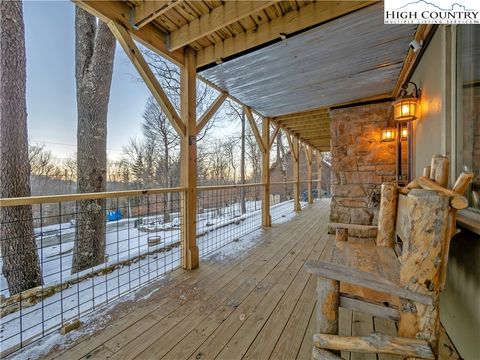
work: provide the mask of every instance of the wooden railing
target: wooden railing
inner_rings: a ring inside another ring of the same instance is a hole
[[[1,275],[0,292],[2,299],[0,306],[0,316],[4,328],[2,342],[2,355],[6,355],[45,335],[61,328],[70,327],[72,323],[86,314],[127,294],[184,265],[185,257],[186,195],[187,187],[177,187],[75,194],[37,196],[0,199],[0,208],[31,207],[32,217],[2,219],[2,266],[6,263],[5,258],[16,259],[17,268],[9,269],[20,274],[22,268],[29,265],[23,259],[24,243],[30,240],[40,264],[42,283],[17,293],[11,292],[8,279]],[[288,220],[294,212],[293,188],[300,183],[293,181],[268,183],[275,191],[270,194],[269,207],[265,210],[263,198],[267,184],[260,183],[204,186],[197,187],[195,238],[199,256],[206,256],[224,246],[247,246],[253,238],[246,238],[245,242],[238,242],[241,238],[262,228],[264,213],[272,214],[273,223],[280,223]],[[74,257],[78,255],[80,242],[84,240],[82,229],[89,225],[85,221],[83,206],[90,203],[101,204],[96,215],[102,220],[101,233],[97,239],[104,242],[105,253],[102,261],[94,261],[87,267],[75,270],[72,265]],[[21,236],[15,230],[26,224],[34,231],[35,237]],[[281,194],[284,185],[288,187],[288,194]]]

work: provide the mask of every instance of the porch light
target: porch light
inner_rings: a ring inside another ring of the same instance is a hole
[[[418,116],[419,100],[419,92],[416,84],[412,82],[409,82],[403,85],[401,94],[399,98],[393,103],[394,109],[394,120],[399,121],[407,121],[416,120]],[[407,90],[408,84],[413,84],[414,88],[413,92],[409,94]]]
[[[402,126],[401,131],[401,140],[407,140],[408,136],[408,130],[407,126]]]
[[[395,129],[393,128],[387,128],[382,131],[381,138],[381,142],[390,142],[395,140]]]

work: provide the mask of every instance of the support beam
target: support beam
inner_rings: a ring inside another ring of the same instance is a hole
[[[275,128],[273,134],[271,136],[268,148],[271,150],[275,141],[276,138],[280,130],[280,127],[277,125],[275,125]]]
[[[279,39],[283,36],[291,34],[333,19],[377,2],[378,1],[346,1],[327,3],[321,1],[317,1],[279,17],[275,18],[268,22],[260,24],[256,27],[214,44],[198,51],[198,61],[197,66],[201,67],[225,58],[242,52],[274,40]]]
[[[183,226],[182,227],[182,267],[186,269],[196,269],[199,265],[199,255],[198,248],[196,244],[196,209],[197,195],[196,191],[197,183],[197,156],[196,133],[197,129],[196,116],[196,62],[194,50],[188,47],[185,52],[185,67],[181,69],[181,115],[185,125],[185,134],[181,139],[181,159],[180,180],[181,186],[187,188],[183,204],[182,213]]]
[[[176,50],[181,48],[212,33],[253,14],[275,3],[277,1],[226,1],[223,5],[215,8],[210,12],[195,19],[171,33],[169,42],[171,50]]]
[[[140,28],[149,23],[166,12],[171,9],[183,0],[147,0],[138,5],[134,9],[133,20],[135,28]]]
[[[130,59],[154,97],[179,135],[184,137],[185,133],[185,125],[180,118],[165,92],[164,91],[138,48],[132,38],[128,30],[122,25],[117,22],[109,22],[108,25],[110,29],[124,50],[126,54]]]
[[[270,118],[262,118],[262,141],[264,145],[262,155],[262,183],[264,184],[263,188],[262,209],[262,225],[265,227],[271,227],[270,204],[270,141]]]
[[[297,150],[294,145],[293,141],[293,137],[288,133],[286,133],[287,140],[289,144],[289,146],[292,156],[294,160],[298,160],[298,152],[295,150]]]
[[[227,98],[228,94],[224,92],[222,92],[200,118],[197,124],[196,133],[199,134],[207,124],[209,120],[213,117],[224,102]]]
[[[318,150],[316,153],[317,177],[317,186],[318,198],[322,198],[321,182],[322,172],[322,161],[321,154]]]
[[[313,203],[313,199],[312,188],[313,190],[312,183],[312,162],[313,152],[311,147],[305,144],[304,149],[305,153],[307,162],[307,181],[308,181],[307,185],[307,189],[308,203],[311,204]]]
[[[130,20],[132,10],[126,1],[109,1],[87,0],[72,0],[76,5],[96,16],[101,20],[107,23],[113,21],[123,25],[130,31],[133,37],[143,45],[147,47],[151,50],[165,57],[179,66],[183,66],[184,62],[184,56],[183,51],[169,51],[165,43],[165,34],[152,24],[148,24],[137,30],[131,25]]]
[[[299,154],[300,154],[299,140],[297,137],[293,137],[289,142],[291,149],[292,156],[293,162],[293,167],[294,189],[294,210],[297,212],[301,211],[300,200],[300,158]]]
[[[259,131],[256,123],[253,117],[253,116],[252,112],[250,108],[245,106],[244,109],[246,115],[250,126],[255,137],[257,144],[263,154],[266,150],[266,146],[263,142],[262,136]]]

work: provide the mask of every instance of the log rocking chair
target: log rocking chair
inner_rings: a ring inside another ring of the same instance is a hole
[[[373,231],[375,227],[350,224],[330,224],[337,232],[332,246],[320,260],[306,263],[307,270],[317,276],[317,324],[312,355],[312,359],[341,359],[339,351],[381,353],[398,355],[408,358],[438,359],[438,347],[440,326],[439,313],[439,294],[444,289],[450,241],[456,230],[456,211],[469,205],[463,195],[472,179],[472,173],[461,173],[452,189],[448,189],[448,158],[435,155],[430,166],[425,168],[424,175],[401,189],[394,183],[382,184],[376,243],[362,244],[348,240],[348,232]],[[378,333],[373,333],[367,336],[338,336],[338,320],[339,306],[368,313],[375,316],[386,317],[398,321],[398,337]]]

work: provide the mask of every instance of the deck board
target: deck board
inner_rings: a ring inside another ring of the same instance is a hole
[[[315,291],[316,279],[303,268],[306,259],[320,259],[331,247],[330,237],[326,233],[329,217],[329,200],[322,200],[307,208],[288,222],[264,231],[257,245],[228,259],[213,256],[201,262],[201,267],[194,271],[177,270],[164,279],[152,284],[149,290],[159,288],[149,298],[120,303],[107,314],[113,319],[101,328],[93,328],[88,334],[63,345],[66,349],[55,349],[45,358],[54,359],[173,359],[310,359],[315,322]],[[340,333],[344,335],[365,335],[374,330],[394,333],[397,327],[393,321],[377,318],[340,308]],[[346,359],[371,359],[390,360],[396,357],[371,354],[345,353],[341,355]],[[450,350],[454,347],[443,333],[443,359],[457,359],[458,355]]]

